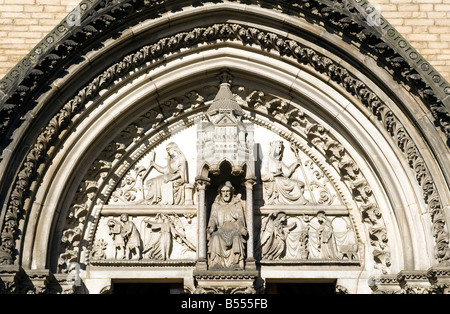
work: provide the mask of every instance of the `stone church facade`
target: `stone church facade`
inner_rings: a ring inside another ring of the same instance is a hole
[[[450,189],[450,85],[368,1],[175,1],[84,1],[0,81],[1,158],[0,163],[0,289],[1,293],[124,293],[138,286],[149,290],[163,287],[167,292],[201,294],[241,294],[299,292],[314,288],[332,293],[426,293],[435,294],[450,293]]]

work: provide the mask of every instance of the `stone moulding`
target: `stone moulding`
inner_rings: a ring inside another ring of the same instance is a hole
[[[197,283],[196,288],[193,292],[195,294],[255,294],[256,292],[254,287],[254,283],[258,276],[258,271],[251,271],[247,270],[243,271],[204,271],[194,270],[193,274],[196,282]]]
[[[369,284],[374,294],[450,294],[450,272],[448,267],[432,267],[427,270],[423,271],[418,270],[414,271],[402,271],[395,275],[374,276],[369,279]]]
[[[170,260],[152,260],[148,259],[136,260],[109,260],[107,259],[103,260],[95,259],[91,259],[89,264],[92,266],[115,266],[113,267],[120,266],[131,266],[135,267],[152,266],[175,267],[184,267],[195,266],[197,260],[176,260],[178,259]]]
[[[181,1],[174,3],[168,0],[148,1],[130,1],[110,2],[86,0],[78,6],[20,62],[0,81],[0,102],[1,106],[0,135],[8,134],[12,122],[17,114],[39,88],[43,77],[57,71],[62,63],[77,51],[75,47],[83,45],[110,30],[120,27],[127,19],[146,12],[152,19],[167,11],[179,11],[192,4]],[[371,55],[386,61],[389,67],[398,74],[407,85],[413,86],[419,96],[431,111],[434,118],[448,139],[450,139],[449,111],[450,105],[450,86],[390,24],[377,12],[376,17],[379,23],[368,23],[369,15],[374,16],[373,7],[367,0],[349,0],[341,2],[326,0],[284,0],[275,2],[269,1],[250,1],[251,4],[279,10],[281,5],[293,15],[298,11],[311,16],[315,20],[324,22],[351,36],[358,44],[363,43],[371,51]],[[201,0],[194,4],[201,7],[209,2]],[[75,17],[78,20],[74,24],[71,17]]]
[[[115,80],[126,74],[133,68],[138,67],[147,61],[155,59],[173,51],[199,43],[215,40],[235,40],[260,46],[265,49],[275,49],[283,55],[295,58],[300,63],[307,64],[317,71],[325,74],[331,77],[333,81],[345,87],[350,94],[357,98],[368,108],[375,113],[378,119],[394,138],[408,160],[411,168],[417,173],[416,177],[419,185],[424,190],[424,200],[429,206],[429,211],[432,215],[434,235],[436,240],[436,259],[440,262],[444,262],[450,259],[448,244],[449,243],[444,212],[430,174],[417,147],[400,122],[389,108],[362,82],[354,77],[346,69],[308,47],[304,47],[297,42],[269,33],[235,24],[221,24],[203,28],[198,28],[186,33],[181,33],[170,38],[163,39],[152,45],[144,47],[138,52],[127,57],[109,68],[78,93],[73,99],[66,103],[58,114],[51,119],[46,129],[38,137],[36,142],[31,148],[14,184],[14,188],[9,200],[2,231],[1,264],[11,264],[15,260],[13,239],[17,239],[19,222],[27,214],[23,206],[25,199],[32,194],[30,189],[37,177],[36,170],[51,159],[49,152],[51,146],[55,144],[60,133],[67,128],[73,117],[83,111],[88,101],[95,98],[100,90],[107,87]],[[361,185],[362,182],[354,182],[352,188],[355,192],[355,198],[366,201],[370,190]],[[323,132],[318,125],[311,127],[308,131],[308,135],[312,141],[316,140],[323,141]],[[332,159],[339,155],[339,150],[326,149]],[[351,169],[343,165],[341,169],[345,169],[347,178],[354,177]],[[333,143],[325,141],[325,145],[331,148]],[[80,208],[81,212],[86,209]]]
[[[275,265],[292,266],[313,265],[317,265],[350,266],[361,266],[361,261],[357,260],[323,260],[325,259],[317,260],[312,259],[304,260],[275,260],[277,261],[269,260],[265,260],[263,259],[257,262],[261,265]]]

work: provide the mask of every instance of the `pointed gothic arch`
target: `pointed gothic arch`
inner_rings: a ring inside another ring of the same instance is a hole
[[[63,289],[64,285],[48,281],[49,276],[66,278],[72,262],[85,268],[91,265],[96,229],[110,198],[118,185],[146,154],[185,129],[193,128],[210,105],[219,88],[219,75],[225,68],[232,76],[231,89],[247,120],[268,130],[300,149],[333,183],[341,193],[362,247],[360,263],[356,266],[351,262],[337,267],[355,267],[358,276],[376,288],[379,282],[368,280],[373,275],[389,280],[394,275],[416,270],[423,279],[420,283],[428,292],[439,288],[449,262],[449,201],[448,85],[385,21],[374,26],[366,23],[368,3],[348,2],[346,6],[323,1],[274,3],[270,1],[245,4],[240,2],[201,2],[192,6],[182,0],[172,5],[163,1],[156,3],[125,2],[104,7],[105,3],[82,3],[79,24],[70,26],[64,21],[2,81],[2,151],[0,187],[3,201],[0,224],[2,232],[0,258],[9,275],[2,276],[5,291],[24,273],[35,279],[27,289]],[[99,291],[112,282],[101,277],[83,278],[88,291]],[[180,212],[195,216],[197,204],[193,198]],[[427,278],[442,268],[444,272],[430,284]],[[369,291],[369,285],[357,291],[354,282],[347,287],[353,292]],[[180,265],[195,267],[195,259],[182,261]],[[261,270],[269,279],[270,261]],[[357,278],[339,277],[341,285]],[[399,281],[394,281],[386,288],[398,289]],[[138,213],[143,208],[131,207],[129,211]],[[43,271],[47,277],[32,276]],[[290,276],[296,271],[286,266]],[[187,193],[196,194],[194,185]],[[118,209],[106,208],[114,215]]]

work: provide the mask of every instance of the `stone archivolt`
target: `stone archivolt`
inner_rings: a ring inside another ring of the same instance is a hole
[[[407,84],[413,86],[419,96],[431,110],[434,118],[448,139],[449,135],[448,108],[448,100],[444,105],[442,101],[450,92],[450,87],[400,34],[365,0],[338,2],[319,0],[310,1],[281,1],[276,2],[266,1],[250,1],[253,6],[263,6],[277,11],[281,7],[297,17],[305,14],[312,19],[327,23],[330,27],[328,31],[342,32],[351,37],[357,45],[364,44],[370,52],[374,58],[379,58]],[[75,51],[74,46],[83,45],[85,41],[101,36],[103,32],[116,27],[120,27],[120,23],[135,14],[141,14],[146,11],[152,19],[167,10],[179,11],[189,8],[191,3],[186,4],[180,3],[174,5],[166,1],[127,1],[117,3],[106,3],[102,1],[94,1],[90,3],[84,3],[78,8],[50,34],[0,82],[0,89],[3,93],[2,100],[7,100],[9,104],[5,109],[5,117],[0,128],[0,135],[6,133],[15,113],[19,111],[24,101],[39,89],[39,80],[44,74],[51,73],[58,69],[59,63],[72,55]],[[81,20],[73,25],[67,25],[71,15],[80,16]],[[380,23],[372,23],[371,27],[367,27],[368,14],[377,18]],[[196,4],[200,7],[205,5],[208,1],[200,1]]]
[[[235,24],[220,24],[191,31],[163,39],[153,45],[145,47],[112,66],[81,91],[51,120],[29,152],[16,179],[9,201],[3,225],[0,256],[2,264],[12,264],[14,260],[14,241],[18,236],[20,221],[27,211],[26,199],[31,195],[39,173],[54,153],[51,148],[60,140],[60,134],[91,105],[89,101],[98,97],[98,93],[112,84],[135,68],[181,48],[204,42],[218,40],[240,41],[245,44],[259,45],[264,49],[276,49],[281,55],[293,58],[330,77],[358,99],[375,115],[403,153],[415,175],[416,183],[421,187],[433,224],[433,235],[436,240],[436,259],[443,264],[449,260],[448,238],[445,214],[435,185],[417,146],[389,107],[361,81],[354,77],[344,67],[295,41],[273,34]],[[128,204],[136,201],[136,195],[141,195],[144,189],[141,181],[141,191],[136,185],[141,174],[149,169],[138,169],[138,161],[159,143],[198,121],[211,100],[211,94],[193,91],[183,96],[174,98],[149,110],[121,132],[117,138],[108,145],[92,164],[81,183],[73,201],[62,232],[58,265],[62,272],[72,262],[80,261],[80,252],[86,253],[86,261],[103,259],[105,243],[99,238],[94,242],[96,228],[102,219],[102,205],[116,199]],[[314,159],[315,154],[320,153],[339,175],[352,197],[368,230],[374,262],[383,273],[387,273],[391,264],[387,233],[383,218],[372,191],[358,166],[339,141],[318,122],[288,102],[259,90],[240,87],[236,92],[246,113],[245,118],[257,125],[267,127],[289,142],[295,150],[301,151],[310,158],[307,162],[310,166],[318,165]],[[315,219],[315,230],[321,229],[333,219],[316,211],[312,217],[290,215],[283,218],[284,212],[268,213],[263,225],[276,225],[280,234],[287,239],[292,230],[290,226],[293,218],[303,222],[302,228],[311,228],[308,220]],[[261,253],[264,260],[283,260],[288,240],[273,244],[278,250],[273,251],[274,247],[266,247]],[[273,117],[277,123],[289,130],[294,130],[304,141],[293,138],[284,130],[277,132],[277,126],[268,123],[266,116]],[[321,191],[314,204],[330,205],[333,200],[323,185]],[[348,244],[346,259],[356,260],[354,243]],[[332,252],[338,248],[332,246],[322,258],[334,260],[336,256]],[[328,179],[336,192],[344,188],[332,179]],[[320,236],[310,237],[317,250],[321,241]],[[188,198],[184,195],[185,205],[189,207],[196,197]],[[328,170],[319,167],[318,176],[328,175]],[[88,228],[85,224],[93,217],[94,221]],[[169,255],[165,253],[156,258],[167,259]],[[351,218],[344,223],[352,226]],[[305,144],[310,145],[313,149],[306,148]],[[190,208],[180,208],[182,212]],[[86,251],[82,246],[90,246]]]
[[[414,143],[388,107],[360,81],[352,77],[349,72],[329,59],[321,56],[311,49],[302,46],[292,40],[286,40],[277,36],[262,32],[253,28],[245,28],[239,25],[230,25],[224,24],[203,28],[198,28],[191,32],[180,34],[171,38],[163,39],[154,45],[145,47],[135,54],[128,56],[96,78],[91,84],[79,92],[77,96],[65,105],[58,115],[51,120],[45,132],[40,135],[34,147],[30,152],[15,185],[15,189],[8,207],[6,223],[4,229],[3,252],[11,252],[5,245],[9,242],[5,237],[14,238],[14,227],[16,218],[20,214],[25,192],[39,164],[45,163],[46,150],[57,138],[58,131],[68,124],[71,116],[83,110],[83,106],[89,100],[96,96],[98,91],[112,83],[114,79],[124,75],[134,66],[141,64],[146,60],[156,58],[167,52],[180,48],[185,45],[191,45],[197,41],[233,38],[261,45],[266,48],[275,48],[285,54],[290,54],[300,61],[305,62],[314,67],[317,71],[326,73],[336,81],[360,99],[370,110],[374,112],[386,128],[397,141],[398,147],[404,151],[411,167],[415,170],[417,179],[424,191],[424,198],[430,207],[429,211],[436,226],[434,234],[437,241],[436,250],[436,259],[441,260],[448,260],[448,239],[442,224],[444,215],[438,196],[430,175]],[[185,109],[183,105],[172,106],[175,102],[169,102],[164,105],[168,110],[158,113],[152,123],[157,125],[164,115],[175,116]],[[358,198],[365,199],[367,192],[360,181],[354,185]],[[310,132],[311,139],[320,140],[320,128],[312,126]],[[114,151],[120,155],[124,147],[119,144],[115,147],[109,147],[111,155]],[[287,122],[299,122],[291,119],[298,119],[295,114],[289,113],[292,117],[287,116]],[[99,167],[109,168],[107,163]],[[337,152],[330,149],[329,154]],[[5,261],[11,257],[5,255]],[[173,42],[178,43],[173,48]],[[149,115],[155,114],[149,111]]]

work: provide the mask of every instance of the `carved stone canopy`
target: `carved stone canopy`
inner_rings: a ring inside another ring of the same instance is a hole
[[[197,124],[197,136],[198,134],[197,149],[198,154],[197,161],[197,165],[198,177],[208,178],[208,172],[216,175],[220,173],[220,167],[223,162],[228,162],[231,166],[231,173],[236,176],[245,173],[246,178],[254,178],[254,137],[253,124],[243,121],[243,111],[230,90],[230,85],[226,79],[226,74],[223,81],[216,96],[205,115],[205,119]]]

